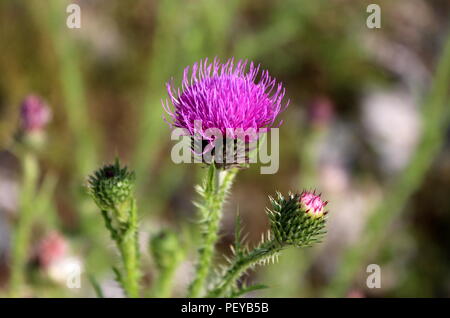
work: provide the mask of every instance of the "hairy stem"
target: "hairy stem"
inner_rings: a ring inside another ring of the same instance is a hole
[[[236,259],[231,265],[224,275],[220,281],[212,290],[208,295],[208,297],[222,297],[242,274],[250,267],[255,265],[262,261],[271,257],[281,250],[282,246],[276,242],[272,240],[263,243],[248,253],[238,257]]]
[[[202,225],[202,238],[201,247],[199,250],[199,258],[196,270],[196,276],[189,288],[188,297],[199,297],[203,290],[205,282],[210,272],[214,252],[214,248],[218,238],[218,234],[220,223],[222,216],[222,210],[223,204],[237,172],[237,169],[223,170],[219,170],[211,163],[201,194],[203,198],[203,202],[199,206],[199,214]]]
[[[166,267],[160,271],[158,276],[156,279],[155,284],[153,290],[152,297],[159,298],[167,298],[171,296],[171,292],[172,288],[174,275],[176,268],[177,263],[172,266]]]
[[[117,243],[123,261],[124,269],[124,274],[121,278],[121,283],[124,290],[128,297],[134,298],[139,297],[139,281],[141,276],[140,269],[139,248],[137,234],[138,236],[137,225],[137,210],[135,200],[132,200],[130,219],[126,229],[119,236]]]
[[[24,280],[26,263],[26,259],[28,252],[28,246],[30,239],[31,227],[33,219],[33,213],[34,209],[33,202],[35,197],[37,177],[38,177],[38,168],[37,161],[34,155],[30,153],[25,153],[21,159],[23,173],[22,186],[20,197],[20,205],[19,218],[12,242],[11,263],[10,293],[12,298],[20,295],[20,288],[24,285]]]

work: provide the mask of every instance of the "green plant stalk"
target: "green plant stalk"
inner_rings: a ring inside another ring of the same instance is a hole
[[[443,142],[444,129],[449,122],[448,100],[450,77],[450,36],[446,44],[437,68],[436,76],[427,100],[423,106],[423,131],[421,141],[409,164],[395,183],[390,187],[385,198],[380,205],[376,207],[366,225],[363,236],[356,246],[351,247],[344,253],[341,265],[325,292],[326,296],[343,296],[350,286],[356,273],[364,269],[364,262],[375,253],[375,249],[380,246],[387,228],[398,217],[409,198],[420,185]]]
[[[171,296],[171,294],[173,283],[174,274],[178,264],[175,263],[170,266],[164,268],[160,270],[153,287],[152,297],[159,298],[167,298]]]
[[[136,239],[131,237],[126,239],[119,243],[119,248],[122,258],[124,265],[125,274],[122,280],[123,287],[128,297],[134,298],[139,297],[139,282],[140,276],[138,255]]]
[[[207,174],[207,178],[204,184],[203,196],[204,202],[199,207],[200,220],[202,223],[202,238],[201,247],[199,250],[199,258],[196,270],[196,276],[190,286],[188,294],[189,297],[199,297],[203,290],[207,278],[210,272],[214,253],[214,248],[218,238],[218,234],[220,223],[222,216],[222,208],[227,194],[238,171],[236,168],[228,170],[218,170],[213,163],[211,164]]]
[[[100,285],[93,275],[92,274],[88,274],[89,280],[94,290],[97,297],[98,298],[105,298],[104,295],[103,291]]]
[[[232,264],[218,284],[214,287],[210,293],[208,293],[208,297],[222,297],[242,274],[246,271],[251,267],[257,264],[262,261],[271,257],[282,250],[283,246],[273,240],[271,240],[263,243],[258,246],[248,253],[241,256],[236,259]]]
[[[20,289],[23,285],[25,281],[26,258],[28,254],[31,229],[32,221],[33,223],[34,201],[36,191],[36,187],[39,170],[36,157],[32,153],[26,152],[21,156],[22,171],[23,169],[22,187],[20,197],[20,205],[19,218],[12,242],[11,263],[10,292],[10,297],[18,297],[20,294]]]
[[[121,280],[122,285],[128,297],[133,298],[139,297],[139,281],[141,276],[140,269],[140,260],[138,238],[138,226],[136,202],[132,199],[130,218],[128,227],[123,234],[119,236],[117,243],[124,265],[124,274]]]

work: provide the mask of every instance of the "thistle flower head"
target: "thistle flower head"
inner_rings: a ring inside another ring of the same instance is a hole
[[[277,193],[275,198],[270,197],[272,208],[267,210],[268,215],[271,227],[271,232],[274,236],[277,242],[282,245],[309,246],[321,240],[325,233],[326,214],[321,207],[323,212],[314,214],[310,212],[312,207],[316,208],[316,202],[310,202],[313,197],[305,194],[309,192],[305,192],[300,195],[291,193],[285,198],[281,193]],[[304,201],[311,205],[308,210],[303,202]],[[303,195],[303,200],[301,199]]]
[[[224,137],[234,139],[238,137],[235,131],[239,129],[245,130],[252,129],[258,133],[261,128],[269,128],[274,125],[278,114],[288,105],[282,106],[282,102],[285,92],[283,85],[270,76],[267,70],[260,71],[260,67],[251,62],[247,71],[247,61],[239,60],[236,65],[233,58],[222,64],[217,58],[210,64],[207,59],[194,64],[191,69],[188,65],[185,69],[181,89],[175,89],[172,82],[166,84],[169,97],[174,109],[169,106],[169,102],[163,103],[164,108],[171,118],[170,122],[172,126],[186,129],[191,136],[197,133],[201,133],[208,129],[218,129]],[[206,140],[213,141],[211,136],[203,135]],[[196,122],[201,123],[200,132],[196,127]]]
[[[166,229],[161,231],[157,234],[151,237],[150,242],[150,250],[156,264],[159,269],[166,268],[171,266],[175,266],[181,261],[183,257],[183,253],[180,242],[176,234],[171,230]]]
[[[47,124],[51,118],[51,113],[50,109],[46,103],[39,97],[34,95],[29,95],[22,103],[20,113],[21,123],[21,127],[23,131],[28,133],[31,132],[41,131]]]
[[[125,222],[127,218],[125,211],[129,206],[134,194],[134,185],[135,177],[134,172],[128,171],[127,167],[121,167],[120,163],[117,159],[114,164],[105,166],[98,170],[88,178],[88,189],[90,194],[98,206],[102,210],[111,210],[115,212],[120,222]]]

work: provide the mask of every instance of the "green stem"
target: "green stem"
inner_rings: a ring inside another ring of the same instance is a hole
[[[30,239],[31,227],[33,219],[33,212],[34,210],[33,203],[35,196],[37,179],[39,170],[36,158],[32,153],[25,153],[21,159],[23,177],[22,182],[22,187],[20,197],[20,205],[19,218],[12,242],[11,263],[10,294],[12,298],[20,295],[20,289],[23,285],[25,280],[26,258],[29,250],[28,246]]]
[[[380,205],[373,211],[364,231],[364,235],[356,246],[352,246],[344,253],[341,265],[325,292],[325,296],[341,296],[345,294],[352,283],[356,273],[365,268],[364,264],[380,245],[385,236],[382,235],[393,221],[401,212],[410,197],[420,185],[442,144],[445,128],[449,121],[448,102],[450,75],[450,36],[445,46],[430,93],[423,107],[423,131],[421,141],[409,164],[393,185],[388,190],[386,196]]]
[[[223,170],[219,170],[211,163],[208,173],[206,181],[202,190],[202,194],[204,201],[199,208],[200,219],[202,222],[202,238],[201,247],[199,250],[199,259],[196,270],[196,276],[189,288],[188,297],[199,297],[203,290],[205,282],[210,272],[214,252],[214,248],[218,238],[218,234],[220,223],[222,216],[222,208],[227,194],[237,173],[237,169]]]
[[[136,202],[133,199],[132,203],[129,223],[127,228],[117,241],[118,247],[121,254],[124,266],[124,275],[121,279],[122,285],[128,297],[134,298],[139,297],[139,281],[141,276],[140,272],[139,247],[138,243],[137,218]]]
[[[119,244],[119,248],[121,253],[124,265],[125,275],[122,280],[123,287],[128,297],[134,298],[139,297],[139,276],[138,255],[136,247],[136,240],[131,238],[123,241]]]
[[[262,261],[271,257],[281,250],[282,246],[274,241],[271,240],[263,243],[249,252],[249,253],[237,258],[226,272],[222,279],[220,281],[212,290],[208,295],[208,297],[222,297],[229,289],[240,276],[250,267]]]
[[[152,297],[159,298],[167,298],[171,296],[171,292],[173,284],[173,280],[175,271],[178,264],[174,264],[174,266],[165,267],[165,268],[160,271],[158,276],[155,282],[153,290]]]

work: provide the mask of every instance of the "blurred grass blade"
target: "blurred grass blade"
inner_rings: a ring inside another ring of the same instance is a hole
[[[356,274],[365,270],[365,263],[371,255],[375,254],[382,240],[386,238],[385,233],[394,220],[399,217],[410,196],[417,190],[441,147],[444,140],[445,129],[449,123],[449,101],[450,65],[450,37],[449,35],[436,70],[436,74],[429,93],[423,105],[423,130],[420,143],[409,164],[391,187],[387,189],[385,197],[382,202],[371,214],[359,242],[345,251],[340,266],[335,274],[333,279],[325,291],[325,296],[343,296],[351,285]]]
[[[104,294],[102,289],[100,285],[93,275],[89,275],[89,280],[94,290],[97,297],[98,298],[104,298]]]
[[[87,110],[86,94],[84,88],[82,72],[80,65],[80,60],[79,51],[72,34],[74,31],[66,27],[66,7],[69,3],[65,1],[54,0],[44,2],[38,1],[30,1],[29,11],[34,17],[37,23],[42,25],[43,29],[49,32],[51,42],[56,54],[59,77],[62,88],[62,93],[64,100],[64,108],[70,132],[75,140],[70,146],[74,156],[73,161],[78,179],[82,179],[87,174],[96,166],[96,155],[99,150],[97,143],[98,139],[92,122]]]

